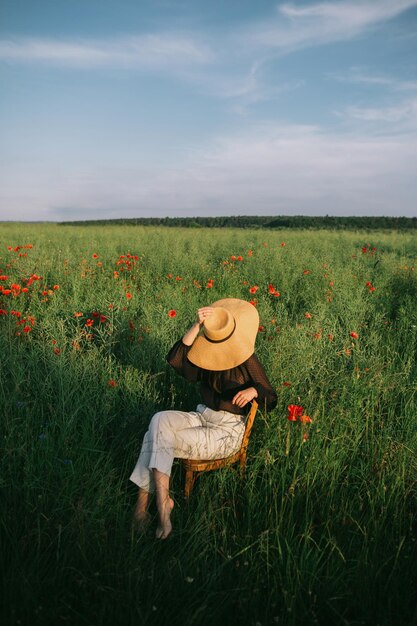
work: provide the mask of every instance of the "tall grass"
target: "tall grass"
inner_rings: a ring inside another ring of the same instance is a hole
[[[2,224],[0,234],[0,271],[3,289],[29,283],[27,292],[0,296],[1,404],[1,570],[3,593],[0,615],[3,624],[128,624],[212,625],[229,623],[410,626],[416,623],[417,352],[417,242],[414,234],[349,232],[176,229],[136,227],[80,228],[49,225]],[[231,467],[199,478],[189,503],[182,498],[183,478],[179,464],[173,468],[174,532],[166,542],[155,542],[152,532],[139,537],[130,525],[136,490],[128,480],[151,415],[168,407],[195,408],[199,392],[168,369],[164,355],[192,322],[197,308],[225,296],[255,300],[263,329],[258,335],[257,351],[278,394],[278,408],[267,414],[260,410],[251,439],[245,481]],[[288,422],[287,405],[300,404],[313,423]],[[269,284],[281,295],[269,294]]]

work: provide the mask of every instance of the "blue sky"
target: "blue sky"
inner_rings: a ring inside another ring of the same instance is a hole
[[[355,0],[284,2],[262,0],[0,0],[0,220],[52,220],[155,216],[232,215],[417,215],[417,0]]]

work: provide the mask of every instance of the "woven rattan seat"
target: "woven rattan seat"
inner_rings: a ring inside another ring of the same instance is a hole
[[[258,407],[258,404],[254,399],[246,421],[245,429],[240,450],[233,454],[225,458],[218,459],[204,460],[183,459],[183,466],[186,472],[184,494],[187,499],[190,495],[196,479],[199,474],[208,471],[214,470],[240,462],[240,469],[243,474],[246,464],[246,457],[249,440],[250,435]]]

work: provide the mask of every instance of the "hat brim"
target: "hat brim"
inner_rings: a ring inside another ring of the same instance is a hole
[[[203,369],[215,371],[222,371],[234,368],[246,361],[254,352],[256,338],[259,326],[259,316],[255,307],[248,302],[238,299],[228,298],[217,301],[210,306],[215,307],[222,307],[228,310],[234,317],[236,324],[233,334],[225,341],[218,343],[211,342],[202,334],[196,338],[187,355],[188,360],[195,365]]]

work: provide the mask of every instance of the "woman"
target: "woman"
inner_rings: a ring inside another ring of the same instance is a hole
[[[167,357],[168,363],[181,375],[189,381],[200,382],[202,401],[194,411],[188,412],[173,410],[162,411],[155,414],[144,437],[141,453],[130,479],[140,487],[135,512],[135,520],[143,527],[149,520],[148,508],[150,492],[155,491],[159,520],[155,537],[166,539],[172,531],[171,514],[174,504],[169,495],[169,483],[173,458],[216,459],[231,455],[240,448],[245,426],[246,407],[255,397],[261,408],[268,410],[276,406],[276,396],[262,366],[254,353],[255,341],[259,325],[259,317],[256,308],[244,300],[227,298],[197,310],[197,320],[180,340],[175,343]]]

